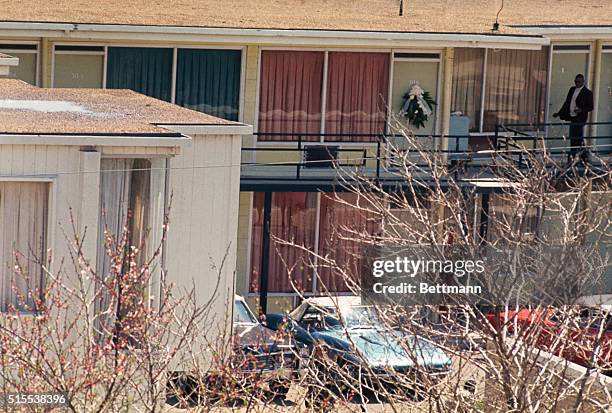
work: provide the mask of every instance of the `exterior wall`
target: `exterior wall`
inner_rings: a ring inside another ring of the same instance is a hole
[[[229,332],[231,327],[231,311],[235,286],[236,240],[237,240],[240,172],[240,136],[195,135],[191,145],[182,148],[181,154],[169,160],[169,187],[168,194],[170,206],[169,229],[165,254],[168,280],[174,284],[177,292],[186,292],[193,288],[198,305],[209,305],[207,313],[209,318],[202,327],[202,343],[192,343],[216,345],[220,334]]]
[[[251,233],[251,216],[252,196],[252,192],[240,192],[240,198],[238,228],[237,250],[236,271],[236,293],[245,296],[248,292],[248,282],[251,246],[250,247]]]
[[[80,148],[76,146],[11,145],[0,145],[0,180],[35,181],[49,182],[49,215],[47,221],[48,234],[46,247],[52,251],[51,271],[55,272],[59,269],[62,257],[69,258],[67,237],[71,237],[72,219],[75,223],[77,228],[81,230],[87,228],[88,239],[97,240],[97,220],[94,224],[87,221],[92,217],[85,213],[81,214],[84,205],[97,204],[100,189],[96,186],[92,187],[84,185],[82,180],[85,175],[78,173],[91,165],[85,152],[80,152]],[[66,235],[62,231],[62,227],[66,231]]]

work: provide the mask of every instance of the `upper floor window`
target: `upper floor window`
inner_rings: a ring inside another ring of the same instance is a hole
[[[452,101],[451,106],[452,111],[459,111],[470,118],[470,132],[494,132],[496,124],[518,124],[535,125],[544,121],[548,60],[548,49],[535,50],[485,49],[456,48],[454,57]]]
[[[38,83],[38,43],[5,43],[0,45],[0,53],[4,53],[19,59],[19,65],[10,67],[9,72],[9,78],[19,79],[36,86]]]
[[[53,79],[53,87],[64,88],[101,88],[103,84],[104,46],[60,45],[55,45]]]
[[[260,140],[295,140],[299,137],[306,141],[320,141],[320,134],[325,134],[325,141],[370,141],[385,132],[389,83],[390,53],[364,52],[283,51],[264,50],[261,55],[258,131]]]

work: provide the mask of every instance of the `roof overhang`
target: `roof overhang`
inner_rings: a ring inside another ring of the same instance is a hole
[[[540,26],[512,26],[514,27],[536,35],[540,35],[550,39],[551,40],[595,40],[612,41],[612,26],[556,26],[542,25]]]
[[[0,145],[47,145],[70,146],[78,146],[82,145],[99,146],[164,147],[177,147],[188,146],[191,142],[191,138],[178,134],[159,135],[129,134],[93,134],[89,135],[85,134],[22,134],[0,133]]]
[[[232,124],[156,124],[156,126],[176,132],[181,134],[190,136],[195,135],[251,135],[253,132],[253,126],[244,124],[234,123]]]
[[[217,42],[241,45],[254,43],[259,44],[287,46],[406,47],[477,47],[492,48],[537,49],[549,44],[549,40],[538,34],[525,34],[440,33],[424,32],[394,32],[346,30],[233,28],[206,27],[163,26],[106,24],[55,23],[37,22],[6,22],[0,22],[0,36],[47,37],[80,40],[119,41],[131,40],[177,42],[198,41]]]

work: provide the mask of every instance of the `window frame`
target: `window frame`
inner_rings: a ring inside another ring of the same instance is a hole
[[[41,49],[40,42],[36,41],[25,41],[5,40],[1,40],[0,44],[5,45],[34,45],[36,50],[30,49],[22,49],[0,48],[0,52],[8,54],[14,53],[31,54],[35,54],[35,86],[40,87],[41,85]]]
[[[479,118],[478,130],[469,132],[469,137],[490,136],[495,136],[495,131],[484,131],[484,118],[486,95],[485,97],[487,77],[487,66],[490,47],[472,47],[476,49],[484,49],[482,73],[482,80],[480,89],[481,93],[480,99]],[[547,65],[546,83],[544,93],[545,97],[544,108],[544,120],[548,119],[547,118],[550,99],[550,87],[552,67],[552,62],[553,44],[551,44],[535,50],[541,51],[545,47],[549,47],[547,55],[548,60]],[[589,71],[590,69],[590,48],[589,50]],[[451,78],[452,83],[451,87],[454,87],[454,82]],[[578,45],[578,43],[572,43],[572,45]],[[519,51],[524,49],[515,49]],[[587,45],[591,43],[583,43]]]
[[[255,109],[253,125],[253,130],[256,134],[259,130],[258,126],[261,89],[261,73],[262,51],[275,51],[298,52],[304,51],[317,52],[322,52],[324,55],[323,70],[323,77],[321,91],[322,104],[321,109],[321,124],[319,130],[321,134],[319,141],[313,142],[303,142],[303,146],[313,145],[322,146],[341,146],[375,147],[377,142],[328,142],[324,140],[327,87],[329,52],[336,52],[375,53],[385,53],[389,54],[389,85],[387,93],[387,101],[391,95],[393,68],[393,55],[394,49],[388,48],[373,49],[363,48],[306,47],[266,46],[258,48],[257,61],[256,93],[255,100]],[[296,142],[270,141],[259,140],[258,136],[254,134],[254,141],[255,145],[280,147],[294,147]],[[387,109],[387,120],[385,120],[385,132],[387,128],[389,109]]]
[[[51,70],[51,76],[50,87],[52,88],[56,87],[55,84],[56,59],[56,55],[74,55],[97,56],[103,56],[102,73],[103,73],[102,82],[102,88],[105,88],[106,80],[107,49],[103,43],[89,43],[85,44],[81,43],[67,43],[59,42],[52,45]],[[102,51],[65,51],[56,49],[57,46],[92,47],[102,47]]]
[[[161,48],[172,49],[171,104],[176,102],[177,65],[178,49],[184,49],[211,50],[235,50],[240,51],[240,82],[238,106],[238,122],[244,122],[245,95],[247,46],[213,45],[184,45],[177,43],[161,43],[157,44],[151,43],[100,42],[93,43],[87,42],[55,42],[52,47],[51,68],[51,87],[54,87],[53,83],[55,76],[55,54],[66,54],[56,50],[55,46],[86,46],[103,47],[103,70],[102,89],[107,89],[108,47],[141,48]],[[91,54],[100,52],[82,52],[78,54]],[[76,52],[70,52],[72,55]]]
[[[251,292],[252,261],[253,235],[253,209],[255,193],[264,191],[253,191],[248,193],[250,194],[248,229],[248,242],[246,252],[247,256],[245,270],[244,290],[245,292],[244,296],[249,297],[260,297],[260,292]],[[315,216],[315,220],[316,224],[315,228],[313,254],[314,254],[313,261],[315,268],[318,264],[318,256],[320,245],[321,223],[322,197],[324,193],[320,191],[316,193]],[[318,279],[313,273],[311,290],[299,293],[295,292],[268,292],[267,297],[290,297],[295,298],[300,296],[309,297],[316,297],[321,295],[321,291],[318,290]],[[351,291],[343,292],[342,291],[333,293],[338,296],[349,296],[354,295]],[[276,192],[287,192],[285,191],[271,191],[273,195]],[[308,191],[295,191],[298,192],[310,192]]]
[[[45,217],[44,230],[45,237],[44,240],[44,246],[45,250],[54,250],[55,226],[50,224],[51,222],[55,222],[55,213],[56,209],[55,200],[57,199],[56,190],[56,175],[41,175],[36,177],[8,176],[0,177],[0,183],[10,182],[25,183],[44,183],[47,187],[47,213]],[[20,311],[19,316],[34,316],[39,313],[35,311]],[[9,313],[0,310],[0,318]]]

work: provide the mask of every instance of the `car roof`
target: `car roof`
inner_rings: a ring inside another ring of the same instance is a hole
[[[351,295],[349,296],[336,296],[314,297],[308,298],[303,302],[319,307],[340,307],[338,308],[357,306],[361,305],[361,296]]]
[[[327,308],[338,308],[341,312],[343,308],[346,308],[361,305],[361,297],[354,295],[346,295],[342,296],[335,296],[313,297],[307,298],[289,314],[294,318],[299,318],[308,307],[311,306],[317,307],[322,309]]]

